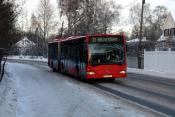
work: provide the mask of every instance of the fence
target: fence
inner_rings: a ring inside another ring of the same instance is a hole
[[[7,56],[5,58],[4,57],[4,56],[8,54],[7,53],[7,51],[5,49],[1,48],[0,49],[0,81],[1,83],[4,73],[5,64],[7,59]],[[4,61],[2,64],[3,57],[5,59],[4,60]]]
[[[175,73],[175,51],[171,51],[171,49],[167,50],[169,51],[156,51],[158,50],[152,51],[144,51],[144,69],[149,70],[159,71],[169,73]]]

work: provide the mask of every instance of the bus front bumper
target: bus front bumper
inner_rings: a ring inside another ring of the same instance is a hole
[[[104,79],[109,78],[126,78],[127,77],[126,73],[122,73],[124,74],[87,74],[86,77],[88,79],[100,79],[103,78],[101,79],[106,78]]]

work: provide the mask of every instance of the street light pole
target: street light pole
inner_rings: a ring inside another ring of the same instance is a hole
[[[143,35],[142,35],[143,21],[143,12],[144,8],[145,0],[142,0],[142,4],[141,15],[140,30],[139,37],[139,47],[138,60],[138,68],[141,69],[142,69],[142,61],[143,63],[142,58],[142,40],[141,42],[142,38]]]

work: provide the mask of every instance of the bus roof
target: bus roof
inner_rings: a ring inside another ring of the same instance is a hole
[[[124,34],[96,34],[94,35],[79,36],[72,36],[64,38],[56,38],[51,42],[48,43],[54,43],[67,41],[76,39],[85,38],[87,36],[124,36]]]

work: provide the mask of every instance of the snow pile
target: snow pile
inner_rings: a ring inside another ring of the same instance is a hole
[[[126,42],[128,43],[139,42],[139,38],[135,38],[137,39],[132,39]],[[147,41],[145,37],[144,36],[142,40],[140,41],[145,42]]]
[[[23,60],[34,61],[38,61],[47,62],[48,60],[49,59],[42,57],[44,56],[8,56],[8,59],[19,60]]]
[[[175,77],[175,74],[171,73],[168,73],[159,71],[149,70],[141,69],[131,68],[127,68],[127,71],[131,73],[141,74],[155,76],[160,78],[164,78],[175,79],[174,75]]]
[[[11,79],[14,77],[11,77],[10,70],[6,70],[8,69],[5,70],[10,72],[6,72],[3,80],[2,81],[1,83],[0,81],[0,117],[15,117],[16,115],[17,98],[17,89],[16,84],[14,79]]]

